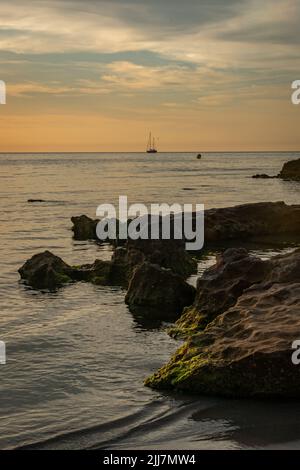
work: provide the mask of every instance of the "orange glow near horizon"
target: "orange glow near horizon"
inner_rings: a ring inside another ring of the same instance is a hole
[[[299,78],[300,60],[297,42],[300,5],[296,0],[267,0],[258,8],[257,1],[216,0],[218,7],[188,1],[185,7],[177,0],[173,2],[173,14],[171,23],[166,5],[156,1],[126,2],[126,9],[119,0],[110,4],[88,0],[84,2],[28,2],[28,16],[23,12],[21,0],[10,2],[3,0],[0,5],[0,25],[2,29],[0,40],[0,80],[4,80],[7,86],[7,105],[0,105],[0,152],[61,152],[144,151],[149,130],[157,137],[159,151],[300,151],[300,107],[291,103],[291,83]]]

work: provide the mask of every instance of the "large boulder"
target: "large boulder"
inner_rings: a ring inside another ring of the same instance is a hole
[[[160,389],[170,389],[197,393],[238,397],[300,397],[300,379],[299,366],[294,365],[292,358],[292,344],[300,338],[300,250],[270,259],[271,269],[267,271],[262,282],[254,284],[240,295],[235,304],[218,316],[201,332],[192,335],[184,345],[175,353],[170,362],[151,377],[146,380],[146,385]]]
[[[293,160],[286,163],[284,165],[279,175],[280,178],[286,180],[296,181],[300,181],[300,159],[296,160]]]
[[[171,336],[183,336],[197,330],[202,329],[218,315],[224,312],[230,307],[234,305],[243,292],[253,284],[262,281],[271,268],[268,262],[262,261],[260,258],[249,255],[246,249],[242,248],[236,249],[232,248],[217,256],[216,264],[206,270],[197,282],[197,288],[195,300],[192,306],[186,309],[170,332]]]
[[[186,283],[180,276],[169,269],[162,268],[161,266],[152,264],[146,262],[136,268],[130,281],[125,301],[129,306],[132,311],[138,311],[144,316],[157,317],[162,320],[172,320],[177,319],[184,307],[192,303],[195,295],[195,291],[194,287]]]
[[[18,270],[21,277],[28,284],[35,288],[42,289],[52,289],[72,281],[73,273],[73,268],[64,262],[62,259],[48,251],[37,254],[25,262],[25,264]]]

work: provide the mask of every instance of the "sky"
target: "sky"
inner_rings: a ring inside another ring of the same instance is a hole
[[[0,105],[0,152],[96,151],[144,151],[149,131],[156,135],[160,151],[215,151],[300,150],[300,107],[291,103],[291,83],[300,78],[300,0],[127,0],[42,0],[0,0],[0,80],[6,81],[6,105]]]

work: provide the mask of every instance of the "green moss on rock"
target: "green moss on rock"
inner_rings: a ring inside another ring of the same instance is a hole
[[[104,276],[96,276],[91,279],[91,282],[96,285],[107,285],[107,278]]]
[[[264,281],[246,290],[238,299],[236,304],[217,317],[203,331],[188,337],[187,341],[178,349],[169,362],[145,381],[145,385],[157,389],[166,389],[192,393],[233,397],[277,397],[300,398],[300,375],[292,361],[292,345],[300,330],[300,249],[290,253],[273,258],[270,262],[272,266]],[[185,327],[193,329],[192,318],[182,322]]]
[[[56,273],[55,276],[55,282],[58,286],[61,285],[72,282],[72,279],[68,275],[60,273]]]
[[[168,332],[171,337],[178,338],[186,338],[196,333],[201,329],[204,329],[207,323],[206,317],[193,306],[191,307],[186,307],[183,311],[181,316],[175,323],[172,327],[168,329]]]

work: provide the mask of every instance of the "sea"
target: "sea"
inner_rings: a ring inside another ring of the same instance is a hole
[[[201,160],[197,160],[196,153],[36,153],[0,154],[0,340],[6,343],[6,364],[0,364],[0,449],[9,449],[29,446],[39,449],[191,449],[300,448],[300,402],[236,400],[153,391],[143,385],[144,379],[169,360],[182,342],[168,337],[166,323],[146,322],[130,312],[124,302],[124,289],[116,287],[97,286],[82,282],[68,285],[54,292],[42,292],[32,289],[20,282],[18,268],[35,253],[50,250],[71,265],[91,263],[96,259],[110,259],[111,246],[90,241],[75,241],[72,236],[70,217],[83,214],[95,218],[97,206],[106,203],[118,205],[119,195],[126,195],[129,203],[177,203],[204,204],[206,208],[231,206],[262,201],[284,201],[289,204],[299,204],[300,184],[277,179],[257,180],[251,177],[257,173],[277,174],[285,161],[300,157],[300,153],[204,153]],[[291,247],[253,247],[249,250],[265,259]],[[203,252],[198,261],[198,276],[215,261],[215,252]],[[45,202],[28,203],[28,199],[41,199]],[[188,281],[195,284],[197,275]]]

